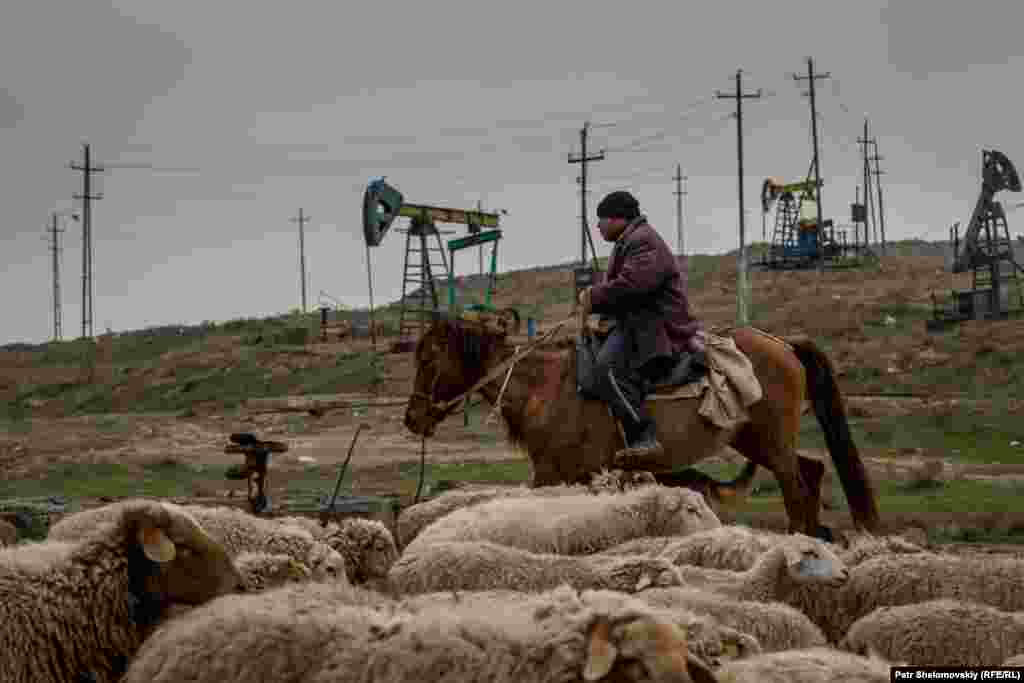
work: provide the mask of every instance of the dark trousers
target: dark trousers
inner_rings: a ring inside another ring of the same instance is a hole
[[[654,357],[639,367],[633,367],[628,338],[620,330],[613,330],[607,337],[597,354],[589,384],[586,388],[588,393],[607,402],[614,416],[622,421],[627,439],[631,443],[642,436],[652,434],[655,426],[653,419],[643,405],[645,398],[650,392],[652,384],[670,371],[676,359],[666,356]]]

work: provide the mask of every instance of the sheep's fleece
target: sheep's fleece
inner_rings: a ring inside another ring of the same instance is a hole
[[[364,607],[337,607],[326,611],[321,604],[280,604],[272,591],[255,597],[229,596],[166,625],[146,642],[124,677],[124,683],[257,683],[261,681],[287,681],[291,683],[485,683],[565,683],[575,680],[658,683],[713,683],[715,678],[706,664],[688,652],[685,635],[670,616],[618,593],[594,591],[538,608],[529,602],[510,602],[499,610],[454,606],[411,612],[384,612]]]

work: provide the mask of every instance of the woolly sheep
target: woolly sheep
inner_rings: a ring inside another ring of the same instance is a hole
[[[701,495],[688,489],[649,485],[621,494],[558,496],[544,499],[518,498],[498,499],[455,511],[436,521],[422,531],[404,551],[408,555],[437,542],[488,541],[537,553],[574,554],[594,553],[639,536],[682,535],[720,526],[720,522]]]
[[[262,591],[288,583],[312,580],[312,573],[308,567],[288,555],[256,552],[252,553],[244,553],[235,558],[235,563],[243,579],[242,584],[246,592],[253,592]]]
[[[257,517],[235,508],[186,505],[184,509],[217,541],[234,557],[246,552],[265,552],[273,554],[286,554],[303,563],[312,571],[314,580],[346,580],[345,561],[338,552],[315,540],[309,532],[299,528],[280,525],[270,520]],[[127,503],[121,502],[80,512],[63,519],[51,528],[48,534],[48,539],[73,541],[116,516],[120,507]]]
[[[630,593],[652,586],[677,586],[682,584],[678,571],[669,563],[656,558],[634,557],[571,556],[552,554],[540,554],[487,542],[455,542],[435,544],[403,556],[392,568],[389,578],[391,588],[404,594],[454,590],[467,591],[504,589],[531,592],[550,590],[566,583],[577,589],[607,589]]]
[[[662,588],[658,587],[639,593],[637,597],[653,606],[672,609],[683,608],[712,618],[724,625],[754,636],[765,652],[825,646],[827,642],[821,630],[804,614],[792,607],[776,602],[767,603],[748,601],[733,600],[711,592],[686,588]]]
[[[832,683],[836,681],[847,683],[889,683],[891,664],[881,659],[864,657],[826,647],[781,651],[729,662],[716,671],[717,683]]]
[[[428,525],[454,511],[499,498],[543,498],[574,495],[620,493],[657,482],[651,473],[643,471],[603,470],[593,474],[589,485],[575,485],[565,484],[532,488],[524,486],[471,489],[459,489],[445,492],[436,498],[409,507],[402,511],[397,520],[398,541],[402,547],[406,546]]]
[[[671,536],[656,536],[635,538],[603,550],[598,553],[605,556],[637,556],[654,557],[659,555],[669,546],[679,541],[681,537]]]
[[[659,555],[678,565],[688,565],[735,571],[744,571],[752,567],[763,554],[770,549],[781,536],[756,532],[746,527],[735,525],[725,525],[720,527],[696,533],[681,539],[675,539],[663,548]]]
[[[1024,650],[1024,612],[1005,612],[987,605],[944,599],[893,607],[882,607],[859,619],[851,625],[839,647],[858,654],[876,653],[887,659],[904,661],[913,666],[997,666],[1013,654]]]
[[[1003,662],[1002,666],[1007,667],[1024,667],[1024,654],[1019,654],[1010,658]]]
[[[855,621],[880,607],[891,607],[947,598],[989,605],[1009,612],[1024,611],[1024,558],[961,557],[924,552],[915,554],[881,555],[851,568],[848,582],[832,596],[810,609],[811,605],[796,605],[818,624],[831,642],[838,642]],[[808,599],[808,595],[799,595],[801,601]],[[823,597],[815,592],[817,598]]]
[[[57,683],[88,680],[97,683],[117,682],[127,663],[154,627],[166,617],[169,607],[177,604],[198,605],[236,589],[242,578],[223,547],[206,534],[191,516],[177,505],[140,501],[120,507],[116,519],[76,543],[30,543],[0,551],[0,680],[12,682]]]
[[[619,593],[596,591],[539,608],[528,602],[510,602],[499,609],[456,606],[386,614],[364,607],[340,607],[330,610],[284,609],[273,591],[255,596],[228,596],[165,626],[146,642],[124,677],[124,683],[166,683],[187,680],[196,683],[249,683],[254,680],[288,680],[294,683],[385,683],[414,680],[424,683],[443,681],[541,683],[587,680],[712,683],[715,679],[707,665],[689,652],[685,633],[664,613]]]
[[[849,579],[849,571],[838,556],[819,540],[800,534],[795,534],[779,538],[775,546],[761,555],[754,566],[744,572],[740,572],[684,565],[677,566],[685,584],[738,600],[765,602],[781,601],[801,585],[816,584],[837,588]]]
[[[274,519],[278,523],[302,527],[310,532],[316,540],[324,543],[341,554],[344,559],[349,582],[355,585],[386,578],[391,567],[398,558],[399,553],[392,535],[388,528],[380,521],[364,518],[348,518],[337,522],[331,522],[324,528],[318,521],[308,517],[285,517]]]
[[[16,527],[12,524],[3,520],[0,520],[0,547],[12,546],[16,544],[18,539],[18,532]]]

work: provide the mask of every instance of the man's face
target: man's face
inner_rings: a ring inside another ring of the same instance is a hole
[[[615,240],[622,232],[629,222],[622,218],[612,218],[606,217],[604,218],[599,218],[598,225],[599,230],[602,236],[605,240],[610,242]]]

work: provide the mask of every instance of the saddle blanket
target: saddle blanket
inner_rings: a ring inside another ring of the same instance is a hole
[[[749,420],[748,408],[763,397],[763,390],[748,357],[739,349],[731,338],[703,331],[701,335],[704,341],[708,370],[698,381],[678,386],[662,387],[647,396],[646,401],[660,400],[701,399],[698,413],[717,427],[723,429],[729,429]]]

